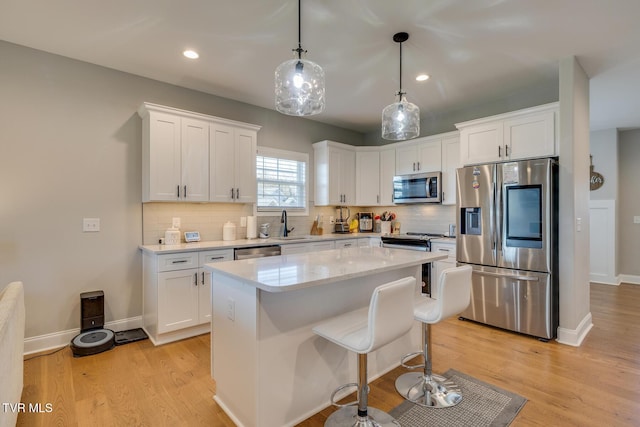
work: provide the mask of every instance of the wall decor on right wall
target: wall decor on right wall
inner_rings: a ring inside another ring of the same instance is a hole
[[[593,191],[598,189],[602,187],[604,183],[604,179],[603,175],[599,173],[594,171],[593,160],[592,161],[593,157],[594,156],[590,155],[590,190]]]

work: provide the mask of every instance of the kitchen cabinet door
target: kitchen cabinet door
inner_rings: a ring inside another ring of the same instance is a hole
[[[460,138],[458,132],[442,138],[442,205],[455,205],[457,192],[456,187],[456,171],[460,166]]]
[[[380,152],[380,201],[379,206],[389,206],[393,205],[393,178],[395,174],[395,168],[396,160],[395,162],[396,150],[392,148],[388,149],[381,149]]]
[[[437,136],[433,137],[420,138],[409,143],[399,143],[396,149],[396,175],[402,175],[431,172],[441,170],[441,139]]]
[[[355,204],[359,206],[377,206],[380,202],[380,151],[358,151],[356,154],[356,179]]]
[[[509,160],[517,160],[531,158],[556,156],[555,143],[555,115],[554,111],[545,111],[542,112],[518,117],[504,121],[504,134],[505,154]]]
[[[209,201],[209,124],[203,121],[185,118],[181,118],[181,179],[182,201],[200,202]]]
[[[314,151],[315,177],[315,205],[319,206],[338,205],[351,205],[355,204],[356,182],[356,166],[355,152],[352,147],[331,141],[322,141],[313,144]]]
[[[478,164],[494,162],[503,160],[503,126],[501,120],[467,127],[460,129],[460,144],[461,158],[464,164]]]
[[[437,293],[437,284],[440,276],[443,270],[457,266],[456,265],[456,244],[453,242],[432,242],[431,247],[431,252],[445,253],[449,256],[446,259],[433,262],[431,270],[431,297],[437,299],[439,295]]]
[[[198,315],[199,299],[198,274],[198,269],[186,269],[182,270],[163,272],[158,274],[158,333],[165,333],[197,325],[199,322]]]
[[[209,162],[211,166],[210,177],[210,200],[218,202],[236,202],[248,203],[256,201],[256,156],[257,140],[255,131],[235,128],[231,126],[219,124],[212,124],[210,129],[210,157]]]
[[[143,201],[208,201],[208,124],[202,121],[156,111],[149,111],[143,119]]]

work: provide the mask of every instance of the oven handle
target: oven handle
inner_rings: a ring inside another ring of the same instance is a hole
[[[394,248],[401,249],[418,251],[422,251],[426,252],[428,251],[428,247],[415,246],[411,246],[399,244],[386,243],[382,243],[382,247],[389,248]]]
[[[501,278],[512,279],[523,281],[539,281],[539,278],[535,276],[525,276],[517,274],[505,274],[497,273],[482,271],[474,270],[473,273],[480,275],[495,277]]]

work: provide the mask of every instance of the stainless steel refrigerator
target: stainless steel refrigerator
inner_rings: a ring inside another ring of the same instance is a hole
[[[473,265],[471,303],[461,317],[498,327],[546,339],[554,338],[557,334],[558,320],[558,210],[557,161],[551,158],[463,167],[457,170],[457,227],[457,263]]]

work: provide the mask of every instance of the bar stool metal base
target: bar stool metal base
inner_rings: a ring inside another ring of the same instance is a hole
[[[346,406],[332,413],[327,419],[324,425],[326,427],[342,427],[346,426],[357,427],[399,427],[400,425],[394,418],[387,413],[378,409],[370,407],[367,408],[368,417],[359,417],[357,414],[358,410],[357,406]]]
[[[445,408],[454,406],[461,402],[462,398],[462,394],[459,386],[452,381],[439,375],[432,374],[430,380],[425,377],[424,373],[420,372],[409,372],[398,377],[395,384],[397,391],[406,399],[414,403],[424,407],[439,408]]]

